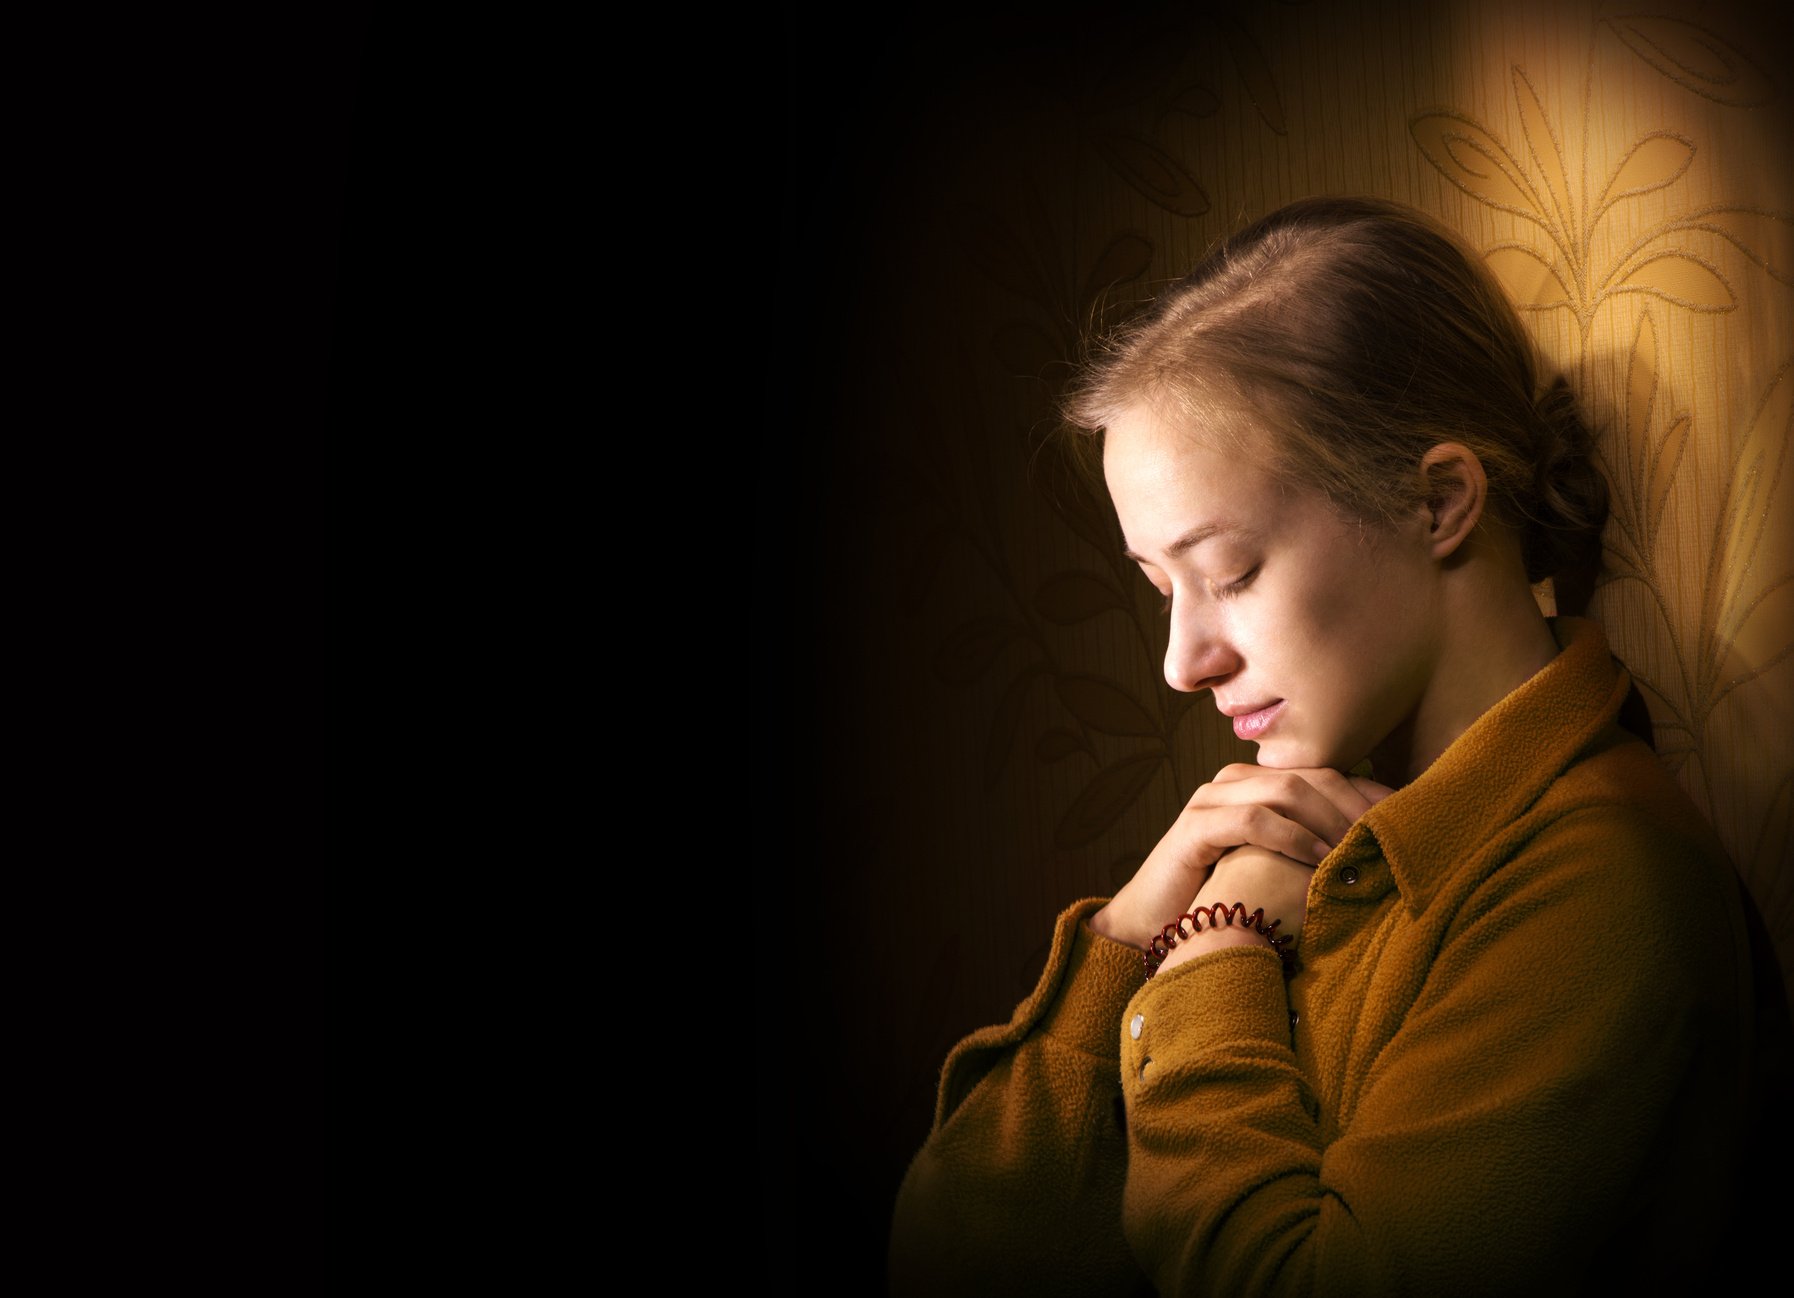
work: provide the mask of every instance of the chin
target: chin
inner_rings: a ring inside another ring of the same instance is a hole
[[[1272,769],[1289,769],[1313,767],[1322,764],[1313,760],[1297,745],[1275,741],[1267,741],[1258,744],[1257,765]]]
[[[1342,771],[1350,769],[1358,760],[1327,749],[1324,745],[1313,745],[1281,740],[1259,741],[1257,765],[1271,769],[1308,769],[1329,768]]]

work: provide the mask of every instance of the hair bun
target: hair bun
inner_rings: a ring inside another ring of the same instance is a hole
[[[1536,583],[1547,578],[1568,578],[1568,584],[1591,583],[1601,564],[1602,532],[1610,510],[1608,484],[1595,459],[1594,433],[1582,416],[1568,381],[1560,375],[1535,402],[1535,491],[1522,545],[1528,578]]]

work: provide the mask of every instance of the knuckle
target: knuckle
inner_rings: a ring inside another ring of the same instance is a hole
[[[1182,814],[1188,814],[1204,810],[1214,802],[1213,791],[1215,786],[1211,783],[1199,786],[1186,802],[1182,810]]]

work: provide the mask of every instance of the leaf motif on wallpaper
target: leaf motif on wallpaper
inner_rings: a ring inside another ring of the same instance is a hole
[[[1056,513],[1077,535],[1100,554],[1119,554],[1121,547],[1119,537],[1110,518],[1103,513],[1090,487],[1067,468],[1062,468],[1055,489],[1048,498]]]
[[[987,791],[995,787],[1007,763],[1014,746],[1024,705],[1034,681],[1046,673],[1046,668],[1038,663],[1028,663],[1007,688],[999,703],[986,739],[984,767],[984,786]]]
[[[1016,223],[973,216],[961,238],[971,260],[992,281],[1034,309],[992,330],[989,350],[1009,374],[1042,379],[1037,395],[1048,398],[1031,431],[1030,476],[1066,527],[1093,547],[1112,571],[1105,573],[1066,571],[1051,575],[1027,602],[1009,565],[991,493],[998,474],[987,459],[988,441],[972,437],[941,458],[965,465],[967,490],[944,503],[950,512],[966,494],[980,507],[958,520],[963,534],[988,538],[973,546],[1017,605],[1018,618],[978,617],[955,630],[936,653],[935,673],[950,684],[968,686],[994,670],[1001,656],[1015,672],[1002,686],[982,748],[982,778],[987,791],[1001,781],[1047,678],[1070,719],[1034,739],[1034,754],[1042,763],[1058,763],[1083,754],[1099,765],[1095,734],[1160,740],[1166,729],[1159,715],[1113,682],[1062,670],[1051,626],[1075,626],[1112,610],[1139,621],[1136,603],[1121,585],[1120,537],[1096,481],[1047,442],[1057,428],[1050,394],[1078,349],[1077,322],[1100,322],[1113,309],[1135,303],[1110,301],[1117,286],[1138,280],[1151,269],[1155,246],[1137,231],[1116,232],[1083,270],[1061,268],[1054,251],[1062,247],[1043,204],[1034,203]],[[1185,168],[1163,149],[1124,130],[1093,134],[1105,156],[1155,203],[1186,215],[1206,210],[1207,197]],[[1150,782],[1153,770],[1171,758],[1161,746],[1152,755],[1099,768],[1059,822],[1059,838],[1081,844],[1106,831]],[[968,374],[963,390],[975,401],[978,383]],[[1026,656],[1010,646],[1025,640]]]
[[[1657,132],[1641,138],[1614,169],[1595,214],[1597,219],[1622,198],[1638,196],[1665,187],[1681,176],[1692,162],[1696,151],[1693,142],[1669,132]]]
[[[1544,193],[1555,210],[1555,228],[1561,232],[1573,230],[1577,225],[1565,159],[1563,146],[1550,122],[1538,93],[1522,70],[1517,65],[1513,70],[1513,88],[1520,111],[1523,131],[1534,162],[1542,176]]]
[[[1044,408],[1040,427],[1052,430],[1036,448],[1045,463],[1047,498],[1062,521],[1093,547],[1105,553],[1119,550],[1119,540],[1105,518],[1105,503],[1095,499],[1092,483],[1073,471],[1058,448],[1047,444],[1055,434],[1078,435],[1061,427],[1052,404],[1056,392],[1073,370],[1068,358],[1077,355],[1081,340],[1072,321],[1101,322],[1118,309],[1134,306],[1132,301],[1111,301],[1114,290],[1147,274],[1153,255],[1153,244],[1139,234],[1125,230],[1109,239],[1082,276],[1033,274],[1033,266],[1018,250],[1025,236],[1000,238],[995,223],[987,223],[985,237],[968,244],[997,281],[1023,294],[1036,308],[1028,319],[1013,320],[997,328],[990,342],[1007,374],[1034,380]],[[989,245],[993,242],[1007,245],[1000,256]],[[1067,293],[1070,284],[1076,283],[1075,297]],[[1046,237],[1046,230],[1036,230],[1036,237]]]
[[[983,216],[971,218],[957,237],[968,259],[990,281],[1027,302],[1035,309],[1027,317],[998,325],[991,337],[991,347],[1008,375],[1043,380],[1043,394],[1055,388],[1070,371],[1068,359],[1076,354],[1080,340],[1074,321],[1100,321],[1113,306],[1106,298],[1117,286],[1139,279],[1149,269],[1154,246],[1140,234],[1125,231],[1110,238],[1072,293],[1073,276],[1052,265],[1060,244],[1046,215],[1036,212],[1034,220],[1014,224]]]
[[[1254,106],[1265,123],[1278,135],[1286,136],[1288,132],[1280,96],[1266,58],[1244,25],[1237,19],[1227,15],[1216,15],[1213,21]]]
[[[1534,308],[1545,308],[1562,305],[1573,306],[1570,289],[1564,282],[1559,271],[1550,260],[1526,245],[1506,244],[1489,249],[1484,259],[1518,306]]]
[[[1794,570],[1764,573],[1765,566],[1794,560],[1783,538],[1766,548],[1772,514],[1771,505],[1786,477],[1789,447],[1794,440],[1794,366],[1784,366],[1773,382],[1750,427],[1723,496],[1702,606],[1702,631],[1715,647],[1710,659],[1703,661],[1699,685],[1715,706],[1732,691],[1794,654],[1794,643],[1779,643],[1790,623],[1763,616],[1784,592],[1794,591]]]
[[[1695,626],[1678,617],[1659,577],[1658,549],[1668,503],[1687,460],[1693,425],[1687,413],[1661,410],[1656,328],[1649,311],[1642,313],[1627,363],[1621,407],[1626,426],[1603,454],[1613,494],[1609,532],[1610,586],[1640,591],[1665,627],[1668,660],[1654,672],[1633,663],[1635,680],[1658,702],[1654,710],[1660,755],[1673,771],[1707,751],[1706,730],[1713,713],[1736,689],[1794,655],[1788,636],[1794,612],[1794,573],[1780,567],[1790,557],[1768,532],[1772,501],[1787,479],[1788,446],[1794,439],[1794,365],[1784,365],[1771,382],[1730,463],[1712,525]],[[1701,778],[1708,781],[1708,805],[1712,805],[1711,774],[1702,763]]]
[[[1794,219],[1787,215],[1755,209],[1728,207],[1714,207],[1691,214],[1681,222],[1682,228],[1712,232],[1726,239],[1769,275],[1783,284],[1794,284]]]
[[[1615,434],[1604,439],[1597,452],[1610,486],[1610,515],[1603,542],[1609,556],[1608,591],[1634,589],[1644,596],[1662,623],[1672,662],[1667,665],[1627,661],[1637,685],[1660,701],[1652,716],[1658,754],[1670,771],[1678,773],[1694,749],[1685,707],[1679,706],[1674,681],[1687,681],[1670,601],[1658,577],[1655,555],[1663,512],[1686,446],[1691,422],[1685,412],[1668,419],[1659,409],[1658,357],[1655,321],[1649,310],[1641,312],[1623,374],[1620,409],[1624,422]],[[1669,431],[1659,434],[1652,430],[1665,423]]]
[[[1670,493],[1687,448],[1692,424],[1687,412],[1665,419],[1656,419],[1658,394],[1656,326],[1649,310],[1641,313],[1627,360],[1624,381],[1624,425],[1618,438],[1610,440],[1612,450],[1604,454],[1611,491],[1610,539],[1624,544],[1623,559],[1630,569],[1647,573],[1654,570],[1656,545]],[[1652,435],[1653,424],[1667,424],[1664,433]]]
[[[1786,864],[1789,844],[1794,842],[1794,771],[1790,771],[1774,790],[1763,823],[1758,832],[1750,855],[1742,865],[1746,880],[1761,880],[1776,890],[1761,908],[1772,929],[1787,930],[1777,921],[1794,906],[1794,876],[1789,875]]]
[[[1642,134],[1605,172],[1605,185],[1592,203],[1571,184],[1575,175],[1586,185],[1593,161],[1578,171],[1569,158],[1564,135],[1553,123],[1540,93],[1519,65],[1512,68],[1512,86],[1529,164],[1493,132],[1460,113],[1444,109],[1416,116],[1409,126],[1418,148],[1446,179],[1486,206],[1522,217],[1541,231],[1540,242],[1504,242],[1485,251],[1488,266],[1519,307],[1529,310],[1567,309],[1577,318],[1586,341],[1596,310],[1618,294],[1645,294],[1697,312],[1726,312],[1737,307],[1738,297],[1723,268],[1688,244],[1691,232],[1715,233],[1739,248],[1751,261],[1779,279],[1787,272],[1789,239],[1778,238],[1787,223],[1775,214],[1719,204],[1656,223],[1616,255],[1598,238],[1609,215],[1644,196],[1668,188],[1687,173],[1697,154],[1695,142],[1667,130]]]
[[[1154,249],[1150,241],[1138,234],[1123,232],[1113,237],[1094,261],[1082,285],[1080,305],[1088,307],[1119,284],[1136,281],[1149,270]]]
[[[1087,753],[1094,757],[1094,752],[1074,733],[1061,727],[1045,731],[1035,743],[1035,756],[1042,764],[1055,764],[1077,753]]]
[[[1035,596],[1035,608],[1049,620],[1064,626],[1079,624],[1111,609],[1125,610],[1128,606],[1125,597],[1109,583],[1090,573],[1073,571],[1057,574],[1042,584]]]
[[[1191,84],[1175,94],[1167,101],[1166,112],[1179,112],[1195,117],[1202,118],[1215,115],[1220,110],[1220,100],[1213,92],[1199,84]]]
[[[1671,489],[1689,445],[1692,420],[1684,413],[1669,428],[1652,453],[1646,478],[1641,485],[1642,495],[1640,505],[1648,536],[1653,541],[1660,532]]]
[[[1423,153],[1446,179],[1486,205],[1544,224],[1538,204],[1520,163],[1494,136],[1466,116],[1444,111],[1421,115],[1410,123],[1410,131]]]
[[[1005,646],[1027,635],[1026,628],[1005,619],[994,617],[976,618],[955,630],[937,652],[934,665],[938,675],[950,685],[968,685],[987,671]]]
[[[1183,715],[1201,703],[1213,704],[1212,694],[1174,689],[1169,691],[1166,709],[1166,732],[1170,733],[1181,722]],[[1225,728],[1227,733],[1231,736],[1231,726]],[[1216,718],[1221,715],[1217,711]]]
[[[1651,294],[1693,310],[1713,312],[1729,311],[1736,306],[1736,298],[1727,282],[1715,267],[1692,254],[1661,252],[1635,261],[1614,271],[1607,282],[1611,287],[1601,294],[1638,292]]]
[[[1159,738],[1163,732],[1160,721],[1123,689],[1112,682],[1090,675],[1073,675],[1060,678],[1057,686],[1060,700],[1073,715],[1093,730],[1111,735]]]
[[[1794,260],[1794,221],[1784,215],[1761,210],[1715,205],[1669,220],[1640,238],[1619,258],[1604,287],[1607,292],[1646,292],[1697,310],[1726,311],[1736,305],[1736,293],[1718,265],[1690,249],[1668,252],[1663,246],[1673,238],[1684,243],[1690,234],[1714,234],[1725,240],[1773,278],[1784,283],[1794,283],[1788,271]]]
[[[1640,15],[1607,19],[1608,24],[1625,45],[1659,72],[1693,92],[1718,103],[1735,106],[1760,105],[1775,97],[1775,86],[1750,59],[1714,32],[1683,19]]]
[[[1054,835],[1055,846],[1062,850],[1070,850],[1086,846],[1112,827],[1144,791],[1165,760],[1163,751],[1154,751],[1125,758],[1099,771],[1073,802],[1059,822]]]
[[[1114,130],[1096,132],[1093,138],[1098,150],[1109,164],[1145,198],[1175,215],[1194,218],[1203,215],[1211,208],[1207,193],[1185,166],[1158,144],[1138,136]]]

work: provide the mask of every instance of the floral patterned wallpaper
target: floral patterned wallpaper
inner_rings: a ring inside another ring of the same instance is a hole
[[[1303,194],[1365,192],[1409,202],[1442,218],[1482,251],[1596,422],[1615,504],[1590,608],[1641,685],[1661,757],[1716,826],[1776,941],[1785,976],[1794,966],[1794,306],[1794,41],[1771,7],[1718,3],[1305,3],[1052,9],[966,32],[944,16],[905,50],[962,49],[962,57],[891,61],[868,95],[881,130],[833,135],[860,184],[852,275],[861,309],[839,345],[851,368],[822,432],[838,465],[826,482],[825,529],[852,552],[825,564],[818,592],[817,730],[805,770],[826,858],[814,921],[841,939],[818,1013],[849,1084],[820,1101],[830,1174],[860,1188],[866,1248],[875,1253],[902,1166],[926,1132],[937,1070],[949,1044],[971,1028],[1006,1018],[1039,971],[1053,915],[1075,898],[1109,893],[1129,876],[1190,793],[1223,763],[1251,756],[1212,707],[1165,686],[1157,599],[1122,554],[1112,516],[1050,450],[1053,402],[1083,333],[1149,295],[1239,223]],[[824,200],[797,171],[799,203]]]

